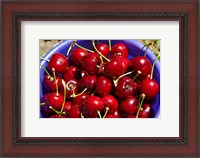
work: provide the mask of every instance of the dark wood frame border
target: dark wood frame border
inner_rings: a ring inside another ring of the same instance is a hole
[[[199,127],[198,104],[198,68],[198,8],[199,10],[198,1],[190,1],[182,2],[177,0],[172,2],[154,2],[150,3],[146,2],[126,1],[119,1],[115,3],[110,1],[102,2],[57,2],[5,2],[2,3],[2,80],[2,120],[2,156],[92,156],[146,156],[175,156],[179,157],[184,156],[191,156],[196,157],[200,156],[199,149],[199,136],[198,131]],[[20,138],[20,88],[22,83],[20,81],[20,44],[20,22],[24,20],[178,20],[180,23],[180,138]]]

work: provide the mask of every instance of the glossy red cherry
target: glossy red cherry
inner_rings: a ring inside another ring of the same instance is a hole
[[[96,88],[97,78],[95,75],[89,75],[87,76],[83,76],[79,82],[79,85],[80,91],[83,91],[86,87],[87,89],[86,93],[90,94],[93,93]]]
[[[98,116],[98,113],[100,113],[100,111],[104,108],[102,99],[97,96],[91,95],[90,95],[86,97],[84,102],[82,104],[82,106],[81,106],[84,117],[89,117],[94,118]]]
[[[120,111],[118,109],[116,112],[112,113],[108,113],[104,118],[121,118],[122,117]]]
[[[105,111],[107,109],[108,109],[107,112],[109,114],[111,114],[117,111],[118,107],[118,102],[115,97],[114,97],[111,95],[107,95],[102,98],[102,99]]]
[[[111,55],[122,56],[124,56],[126,59],[128,56],[128,50],[126,46],[122,43],[118,43],[114,45],[113,46],[110,52]]]
[[[72,106],[72,102],[68,101],[67,100],[64,104],[63,111],[67,113],[65,114],[67,114]]]
[[[151,79],[145,79],[143,80],[142,81],[140,87],[140,92],[144,94],[145,94],[145,98],[151,99],[153,98],[158,94],[159,90],[159,86],[157,82],[155,80]]]
[[[113,85],[113,83],[107,78],[103,76],[101,76],[97,78],[96,91],[97,94],[102,97],[107,95],[111,92]]]
[[[68,112],[68,118],[80,118],[81,117],[81,113],[80,109],[78,105],[73,105]]]
[[[139,106],[137,98],[133,96],[129,96],[129,97],[120,103],[120,109],[126,113],[131,115],[136,113],[138,110]]]
[[[48,98],[47,104],[52,107],[56,110],[61,110],[63,102],[64,102],[64,97],[62,93],[58,92],[59,93],[53,92],[55,93],[51,93]]]
[[[82,58],[81,63],[81,69],[86,71],[90,74],[93,75],[98,73],[99,67],[98,69],[97,65],[100,65],[101,61],[99,55],[95,53],[91,53],[87,55]]]
[[[135,71],[137,73],[139,70],[141,73],[138,77],[143,79],[144,78],[151,73],[152,67],[151,63],[150,62],[147,57],[143,56],[139,56],[135,57],[131,59],[130,60],[130,69]]]
[[[153,113],[153,110],[150,104],[143,104],[142,108],[139,113],[138,117],[141,118],[151,118]]]
[[[105,55],[103,56],[108,56],[109,50],[109,46],[107,44],[103,43],[98,43],[97,45],[96,43],[96,47],[99,52],[101,52],[101,54]]]
[[[77,80],[73,78],[71,79],[70,79],[66,81],[65,82],[66,96],[66,98],[74,97],[72,96],[75,95],[78,91],[78,80]],[[59,88],[62,93],[64,94],[64,88],[62,84]]]
[[[137,91],[137,87],[135,86],[137,86],[130,77],[125,76],[121,78],[120,78],[115,89],[115,94],[120,98],[127,98],[129,96],[134,95]]]
[[[73,78],[78,79],[80,78],[80,70],[75,66],[71,66],[64,72],[63,77],[63,79],[66,81]]]
[[[54,67],[56,73],[61,73],[65,72],[68,67],[68,61],[66,57],[62,54],[58,53],[55,54],[54,53],[50,60],[48,64],[49,70],[50,68],[51,72]]]
[[[121,60],[119,58],[115,58],[111,60],[106,64],[105,68],[105,72],[107,75],[108,76],[112,78],[116,78],[123,74],[124,70],[123,64]]]
[[[43,83],[46,89],[52,92],[55,92],[56,90],[56,82],[59,87],[61,84],[62,78],[58,76],[56,76],[56,81],[51,77],[47,75],[46,75],[43,80]]]
[[[87,55],[89,53],[87,51],[81,48],[77,48],[73,50],[71,54],[71,57],[70,58],[73,63],[78,66],[79,66],[81,61],[83,57]]]
[[[84,93],[78,96],[73,99],[72,104],[75,105],[81,106],[85,99],[88,95],[89,94]]]

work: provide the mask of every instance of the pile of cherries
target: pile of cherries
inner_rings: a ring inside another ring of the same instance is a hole
[[[159,85],[153,78],[154,66],[158,58],[156,58],[152,64],[146,56],[146,51],[144,55],[137,54],[139,55],[128,60],[128,50],[125,44],[119,43],[112,45],[112,41],[108,40],[108,44],[92,40],[91,42],[93,49],[88,49],[81,45],[80,45],[74,40],[71,44],[65,55],[58,52],[52,55],[51,59],[45,61],[49,64],[46,68],[42,65],[39,66],[45,70],[45,75],[42,82],[45,94],[42,96],[40,105],[42,117],[49,118],[150,118],[154,116],[153,112],[152,103],[159,92]]]

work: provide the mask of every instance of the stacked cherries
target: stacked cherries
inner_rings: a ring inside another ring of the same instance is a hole
[[[129,50],[125,44],[121,43],[112,44],[112,40],[105,43],[92,40],[91,43],[92,49],[88,49],[85,45],[80,45],[74,40],[66,52],[66,56],[58,52],[53,54],[51,58],[44,62],[48,62],[47,67],[40,65],[45,72],[42,82],[44,92],[40,104],[42,117],[51,118],[150,118],[154,116],[154,112],[152,105],[159,92],[159,85],[153,78],[154,66],[157,60],[157,57],[152,64],[146,56],[146,52],[142,55],[138,53],[138,55],[128,59]]]

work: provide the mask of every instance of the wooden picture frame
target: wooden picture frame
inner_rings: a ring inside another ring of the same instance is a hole
[[[181,157],[185,156],[196,157],[200,157],[199,144],[199,112],[198,95],[198,44],[199,40],[198,35],[198,19],[199,1],[186,1],[184,2],[177,0],[169,2],[165,1],[161,2],[116,1],[115,3],[111,1],[93,2],[84,1],[78,2],[69,1],[57,2],[38,1],[26,2],[7,1],[2,2],[2,51],[1,55],[2,71],[2,83],[2,100],[1,113],[2,123],[1,127],[2,135],[2,156],[93,156],[129,156],[133,157],[152,156],[158,156]],[[21,130],[20,114],[21,108],[20,104],[21,84],[21,73],[20,64],[21,58],[20,54],[21,46],[20,22],[24,20],[76,20],[129,20],[152,20],[157,21],[161,20],[168,21],[178,20],[180,23],[180,72],[179,76],[180,80],[180,92],[179,97],[180,105],[180,125],[179,123],[180,135],[178,138],[125,138],[59,138],[23,138],[20,136]]]

